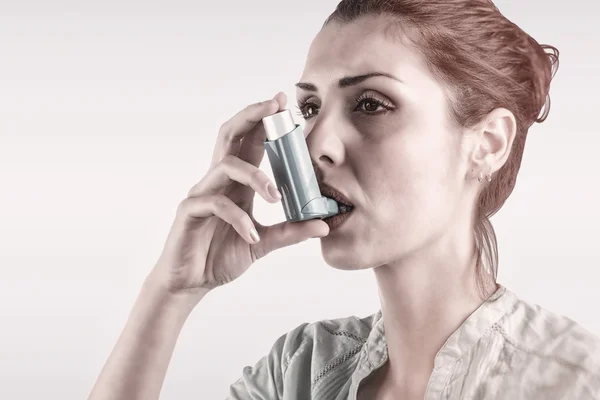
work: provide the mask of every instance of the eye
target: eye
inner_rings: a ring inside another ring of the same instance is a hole
[[[319,109],[318,105],[312,102],[308,101],[304,99],[299,99],[296,108],[300,111],[296,114],[307,120],[317,115],[318,115],[318,109]]]
[[[356,102],[358,103],[354,111],[359,111],[363,112],[368,115],[375,115],[387,113],[389,111],[395,108],[387,101],[378,99],[374,95],[370,94],[364,94],[355,98]]]
[[[379,99],[372,94],[367,93],[356,97],[355,100],[357,104],[353,111],[357,111],[367,115],[377,115],[386,113],[394,109],[395,107],[387,101],[382,99]],[[310,119],[317,115],[319,111],[319,105],[306,99],[299,99],[296,107],[298,110],[297,114],[306,120]]]

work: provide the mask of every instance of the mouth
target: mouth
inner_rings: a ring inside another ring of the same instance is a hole
[[[339,213],[342,214],[348,213],[352,211],[354,207],[353,206],[349,206],[340,203],[339,206]]]
[[[319,183],[319,187],[322,195],[334,199],[338,204],[339,210],[339,214],[345,214],[351,212],[354,208],[354,206],[350,200],[342,193],[338,190],[324,183]]]

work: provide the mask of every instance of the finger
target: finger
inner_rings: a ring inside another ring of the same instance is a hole
[[[178,207],[177,216],[185,219],[206,218],[216,216],[232,226],[244,240],[251,244],[257,243],[260,239],[255,226],[250,216],[225,195],[211,195],[209,196],[193,197],[189,197],[183,200]],[[256,232],[254,238],[252,231]]]
[[[263,257],[275,250],[305,241],[311,238],[319,237],[323,237],[329,234],[329,226],[323,221],[319,219],[313,219],[311,220],[296,222],[291,222],[287,221],[270,226],[259,226],[259,232],[262,239],[255,247],[255,251],[259,259]]]
[[[247,136],[247,139],[240,143],[240,149],[238,153],[238,157],[249,162],[250,164],[258,166],[260,165],[265,154],[264,143],[266,139],[266,133],[264,129],[264,125],[262,123],[256,125]],[[272,98],[277,102],[278,106],[277,110],[273,114],[281,111],[285,109],[287,101],[287,98],[284,92],[279,92]]]
[[[212,159],[211,166],[218,164],[225,155],[237,155],[245,136],[251,133],[255,134],[254,128],[262,129],[264,135],[264,129],[262,126],[262,118],[277,112],[279,103],[273,99],[257,103],[248,106],[236,114],[222,125],[220,129]]]
[[[279,92],[275,95],[274,99],[280,104],[279,110],[277,111],[283,111],[286,107],[287,101],[287,97],[285,93],[283,92]]]
[[[281,198],[276,185],[262,170],[251,164],[232,155],[228,155],[214,168],[208,172],[202,180],[191,188],[188,193],[188,197],[217,194],[225,187],[234,181],[251,188],[267,201],[273,203],[278,202]]]

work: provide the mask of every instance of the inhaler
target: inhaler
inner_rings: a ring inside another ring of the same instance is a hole
[[[262,119],[266,134],[264,145],[272,169],[275,182],[282,196],[281,200],[287,221],[294,222],[318,218],[323,219],[340,213],[338,204],[334,199],[326,197],[321,194],[313,167],[302,127],[294,122],[291,111],[287,109]]]

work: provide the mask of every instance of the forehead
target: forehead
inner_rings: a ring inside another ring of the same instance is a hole
[[[331,22],[320,31],[314,39],[309,49],[304,69],[303,78],[314,78],[323,75],[335,78],[342,75],[358,74],[376,70],[397,74],[402,79],[408,79],[412,76],[421,77],[425,74],[424,65],[422,58],[406,35],[400,34],[400,29],[390,29],[391,19],[381,16],[366,16],[349,23]]]

